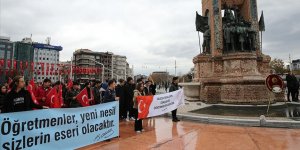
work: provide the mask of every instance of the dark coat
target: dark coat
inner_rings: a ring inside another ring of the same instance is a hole
[[[179,90],[179,88],[178,84],[176,84],[172,83],[169,89],[169,92],[171,92]]]
[[[75,97],[81,92],[78,90],[71,89],[71,90],[67,92],[66,98],[67,100],[70,104],[69,105],[71,108],[82,107],[81,104],[75,99],[74,101],[73,97]]]
[[[116,94],[115,90],[112,90],[108,88],[105,92],[103,99],[103,102],[106,103],[115,101],[116,95]]]
[[[96,104],[100,104],[101,102],[101,97],[100,88],[102,87],[98,87],[97,89],[96,85],[94,88],[93,86],[94,100]]]
[[[1,113],[4,106],[6,99],[6,94],[0,93],[0,111]]]
[[[131,105],[129,106],[133,105],[133,98],[134,94],[135,84],[131,85],[133,84],[130,84],[126,83],[124,89],[125,99],[125,103]]]
[[[13,90],[7,94],[4,106],[3,112],[15,112],[28,111],[34,109],[32,108],[42,109],[42,106],[37,105],[34,103],[33,102],[30,94],[27,90],[23,89],[22,89],[18,92],[17,92],[14,90]]]

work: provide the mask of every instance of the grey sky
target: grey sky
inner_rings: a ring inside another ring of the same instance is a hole
[[[96,51],[111,51],[116,54],[126,55],[130,64],[134,66],[135,74],[140,73],[148,74],[153,71],[162,70],[167,70],[174,74],[174,61],[177,60],[178,68],[178,72],[185,73],[193,67],[192,58],[198,54],[199,50],[197,32],[195,32],[195,11],[201,11],[201,0],[0,0],[0,35],[10,36],[12,40],[18,41],[33,34],[33,40],[39,42],[44,42],[47,36],[51,37],[51,44],[56,45],[60,45],[65,48],[61,53],[61,60],[69,60],[74,50],[81,48],[87,48]],[[276,57],[288,61],[288,56],[290,53],[293,59],[300,58],[299,48],[300,20],[298,20],[300,4],[300,0],[258,0],[259,6],[259,16],[262,9],[264,12],[267,32],[264,32],[264,52],[272,57]]]

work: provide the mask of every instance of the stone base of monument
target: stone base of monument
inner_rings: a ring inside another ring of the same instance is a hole
[[[188,102],[192,102],[199,101],[200,93],[200,83],[198,82],[193,82],[189,83],[179,83],[179,86],[182,86],[184,91],[185,96],[185,100],[190,101]]]
[[[284,97],[279,95],[275,95],[269,91],[265,85],[265,79],[270,71],[269,67],[270,57],[265,55],[258,55],[254,52],[237,52],[239,53],[225,54],[218,57],[213,57],[210,55],[206,55],[202,54],[197,56],[193,59],[195,66],[195,76],[194,81],[200,83],[199,90],[199,100],[208,103],[218,103],[241,104],[266,104],[270,102],[272,103],[284,100]]]

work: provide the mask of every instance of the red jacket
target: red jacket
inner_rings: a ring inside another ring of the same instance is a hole
[[[47,89],[46,89],[42,86],[40,86],[36,91],[36,98],[40,105],[42,106],[46,106],[50,107],[50,104],[46,102],[46,96],[50,91],[51,89],[51,87]],[[45,99],[43,102],[42,98],[45,98]]]

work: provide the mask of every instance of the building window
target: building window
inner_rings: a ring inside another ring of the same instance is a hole
[[[5,45],[0,45],[0,48],[5,48]]]
[[[45,60],[45,58],[42,59]]]
[[[49,60],[49,58],[46,59]]]

